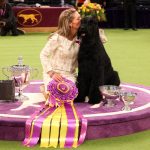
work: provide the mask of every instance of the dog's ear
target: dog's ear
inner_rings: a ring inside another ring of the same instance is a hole
[[[93,25],[94,24],[98,26],[98,19],[96,15],[92,16]]]
[[[96,14],[94,15],[93,16],[94,21],[98,23],[98,19]]]

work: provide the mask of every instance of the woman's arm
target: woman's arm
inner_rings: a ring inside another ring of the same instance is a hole
[[[43,67],[44,72],[47,73],[52,70],[52,67],[50,61],[50,54],[51,56],[53,52],[54,54],[54,52],[57,48],[58,44],[56,37],[53,37],[54,35],[52,37],[51,36],[42,50],[40,54],[40,57],[41,63]]]
[[[59,44],[57,38],[57,36],[55,35],[51,36],[50,38],[42,50],[40,54],[40,57],[41,63],[43,67],[44,72],[48,74],[50,78],[53,78],[55,80],[60,81],[62,80],[62,76],[58,73],[54,72],[52,67],[51,64],[50,59],[50,55],[53,55],[53,52],[54,54]],[[54,60],[52,61],[56,61],[58,60]]]

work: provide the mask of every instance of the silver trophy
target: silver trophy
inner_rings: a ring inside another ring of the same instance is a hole
[[[103,98],[103,100],[106,106],[109,107],[113,107],[115,105],[114,100],[118,99],[120,97],[120,93],[121,87],[113,85],[102,85],[104,86],[100,86],[99,89],[102,94]]]
[[[134,103],[137,93],[131,92],[121,92],[121,98],[124,104],[124,107],[121,109],[124,111],[130,111],[131,109],[130,105]]]
[[[4,67],[2,68],[2,72],[6,77],[10,79],[14,79],[15,83],[15,87],[18,88],[18,94],[15,98],[16,100],[25,101],[23,100],[28,100],[29,98],[25,95],[23,93],[23,88],[25,88],[29,83],[29,79],[31,78],[35,78],[33,77],[38,75],[38,69],[34,68],[31,68],[31,67],[27,65],[23,65],[23,60],[22,56],[19,56],[18,59],[18,63],[17,65],[13,65],[8,67]]]

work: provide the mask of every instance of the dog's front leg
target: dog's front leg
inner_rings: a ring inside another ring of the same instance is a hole
[[[100,67],[96,69],[95,68],[95,72],[93,72],[93,77],[91,81],[89,92],[89,103],[92,104],[97,104],[101,102],[102,100],[102,95],[99,89],[100,84],[101,85],[104,85],[104,67],[102,67],[104,66]]]
[[[78,94],[77,98],[75,98],[74,102],[84,102],[85,100],[86,95],[87,97],[87,87],[85,83],[85,81],[78,81],[77,87],[78,89]]]
[[[89,103],[92,104],[96,104],[100,103],[100,102],[102,98],[102,96],[99,90],[99,88],[98,84],[94,84],[92,83],[91,87],[90,85],[89,96]]]

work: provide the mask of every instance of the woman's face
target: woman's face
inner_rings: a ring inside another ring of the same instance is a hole
[[[78,29],[80,26],[81,22],[81,18],[80,14],[76,11],[74,14],[74,16],[72,22],[70,23],[71,29],[78,30]]]

